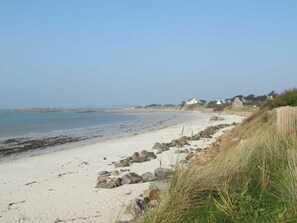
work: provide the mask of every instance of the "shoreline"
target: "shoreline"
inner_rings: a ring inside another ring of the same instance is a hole
[[[167,142],[180,137],[182,132],[186,137],[198,132],[209,126],[227,123],[240,122],[243,117],[228,115],[219,115],[226,120],[212,122],[208,119],[214,114],[210,114],[201,119],[195,119],[161,129],[149,131],[135,135],[116,138],[88,145],[83,145],[70,149],[14,160],[10,162],[0,163],[0,172],[2,179],[0,186],[0,195],[2,200],[0,206],[0,221],[7,222],[15,222],[19,220],[23,222],[61,222],[65,221],[80,222],[113,222],[119,219],[128,220],[132,217],[121,213],[126,205],[145,190],[149,188],[149,183],[131,184],[112,189],[95,189],[97,174],[101,171],[115,171],[113,163],[125,158],[135,152],[145,149],[149,152],[156,142]],[[139,174],[156,169],[161,165],[170,169],[181,158],[180,154],[175,154],[173,149],[157,155],[157,159],[142,163],[135,163],[131,166],[124,168]],[[190,147],[205,147],[214,141],[224,130],[220,130],[212,139],[192,142]]]
[[[58,152],[62,150],[66,150],[87,145],[90,145],[111,140],[117,138],[129,137],[135,135],[142,134],[150,131],[154,131],[176,125],[180,121],[181,117],[172,117],[168,119],[160,119],[157,123],[153,124],[153,120],[151,124],[140,128],[135,130],[127,131],[120,133],[115,133],[108,135],[103,135],[90,137],[82,136],[72,136],[68,135],[54,136],[49,135],[48,137],[37,138],[19,137],[13,137],[0,140],[2,146],[6,144],[5,141],[10,142],[6,145],[12,144],[11,148],[7,149],[0,147],[0,164],[6,162],[10,162],[11,160],[15,160],[39,155],[54,152]],[[195,111],[196,112],[175,111],[149,110],[130,110],[123,109],[121,110],[112,110],[107,112],[114,113],[120,113],[126,115],[138,115],[147,116],[153,114],[167,114],[164,112],[170,112],[170,114],[182,114],[184,119],[188,119],[187,121],[191,120],[191,114],[195,115],[198,113],[202,115],[202,113]],[[118,123],[124,123],[124,121]]]

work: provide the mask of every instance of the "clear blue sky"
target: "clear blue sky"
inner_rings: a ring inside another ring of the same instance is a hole
[[[62,0],[22,1],[0,0],[0,108],[17,107],[46,106],[66,107],[85,106],[138,105],[154,103],[178,103],[193,96],[206,100],[231,97],[237,94],[265,94],[272,90],[279,91],[297,86],[297,0],[260,0],[234,1],[162,0],[120,0],[116,1]]]

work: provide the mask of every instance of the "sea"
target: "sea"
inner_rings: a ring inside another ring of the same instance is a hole
[[[131,112],[115,110],[78,111],[61,110],[53,112],[31,112],[29,111],[23,112],[6,109],[0,110],[0,158],[36,149],[40,149],[82,141],[96,142],[113,136],[130,135],[134,135],[146,131],[163,128],[172,125],[177,124],[191,118],[191,115],[185,113],[170,111],[149,111]]]

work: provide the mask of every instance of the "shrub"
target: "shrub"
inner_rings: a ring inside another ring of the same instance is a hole
[[[269,108],[270,109],[277,108],[275,107],[290,106],[297,106],[297,88],[295,88],[293,89],[287,90],[285,91],[273,100],[267,102],[264,106]]]

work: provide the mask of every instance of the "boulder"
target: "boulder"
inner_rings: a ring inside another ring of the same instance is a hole
[[[197,141],[201,139],[201,136],[199,134],[195,134],[194,136],[193,134],[192,141]]]
[[[159,189],[152,189],[149,194],[149,199],[150,201],[157,200],[161,197],[160,196],[161,193]]]
[[[113,171],[111,173],[112,176],[118,176],[119,175],[119,171],[117,170]]]
[[[132,159],[133,160],[139,157],[139,153],[138,152],[134,152],[131,157]]]
[[[132,157],[131,157],[133,162],[143,162],[147,161],[146,157],[142,156],[139,156],[141,155],[137,152],[133,153]]]
[[[147,172],[141,175],[141,176],[144,182],[148,182],[156,180],[156,176],[152,173],[151,172]]]
[[[164,179],[170,176],[173,172],[171,169],[168,169],[160,167],[156,169],[155,168],[154,174],[157,178],[158,179]]]
[[[133,158],[133,162],[138,163],[144,162],[148,160],[144,157],[138,157],[134,159]]]
[[[165,151],[169,150],[169,146],[163,143],[162,144],[157,142],[158,143],[154,143],[156,144],[152,147],[153,150],[157,150],[157,154],[162,153],[164,151]]]
[[[189,145],[188,141],[191,140],[191,137],[184,136],[179,139],[175,139],[170,142],[170,147],[175,147],[180,148],[186,145]]]
[[[110,179],[106,176],[97,176],[97,182],[100,183],[106,182]]]
[[[98,173],[98,176],[103,176],[107,177],[111,175],[108,171],[102,171]]]
[[[187,154],[185,158],[185,160],[189,161],[194,155],[194,154],[195,153],[191,152]]]
[[[157,188],[153,188],[155,189],[149,189],[145,191],[144,190],[143,196],[144,198],[148,198],[148,199],[150,202],[154,200],[158,200],[160,196],[160,192],[161,193],[159,189]]]
[[[155,156],[154,152],[149,152],[145,150],[142,150],[139,154],[140,157],[144,157],[148,160],[152,160],[156,158],[156,154]]]
[[[122,177],[122,184],[133,184],[138,183],[142,181],[143,181],[142,177],[137,174],[133,172],[131,172],[127,174]]]
[[[155,152],[146,152],[146,160],[149,161],[156,159],[158,157],[153,153]]]
[[[115,168],[120,168],[130,166],[130,164],[131,164],[129,160],[123,160],[119,161],[119,162],[114,164],[115,166]]]
[[[144,200],[139,199],[135,198],[137,199],[132,200],[128,206],[126,208],[124,213],[127,214],[133,215],[134,216],[138,216],[144,213],[144,212],[148,205],[147,204]]]
[[[140,157],[147,157],[147,151],[146,150],[142,150],[139,154]]]
[[[105,182],[97,183],[96,189],[97,188],[110,189],[115,188],[122,185],[121,179],[119,178],[115,178],[117,179],[112,179],[112,180],[108,182]]]

